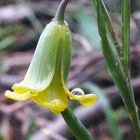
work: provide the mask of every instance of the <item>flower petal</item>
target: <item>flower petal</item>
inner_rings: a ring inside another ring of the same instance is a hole
[[[23,94],[27,92],[29,92],[33,95],[31,96],[34,96],[38,94],[38,91],[34,89],[29,88],[23,85],[21,81],[20,83],[17,83],[12,86],[13,91],[17,92],[19,94]]]
[[[61,71],[61,79],[63,83],[66,83],[68,76],[68,72],[69,74],[71,60],[72,46],[71,34],[70,33],[67,22],[65,22],[67,28],[65,28],[65,34],[62,36],[66,37],[64,39],[62,51],[62,56]]]
[[[47,88],[51,82],[53,78],[55,71],[57,51],[60,48],[58,47],[62,44],[59,43],[61,38],[65,38],[61,36],[63,35],[62,34],[63,28],[66,28],[64,24],[64,26],[59,26],[59,23],[52,21],[51,23],[47,25],[40,37],[34,54],[33,58],[26,74],[24,79],[20,84],[19,82],[19,86],[16,86],[17,90],[22,87],[31,90],[35,91],[40,92]]]
[[[12,88],[15,91],[22,94],[22,93],[30,91],[34,97],[38,93],[44,91],[49,85],[52,81],[55,74],[56,73],[58,73],[59,77],[57,78],[66,79],[63,81],[66,81],[70,65],[71,53],[71,38],[69,29],[67,23],[61,24],[59,22],[53,21],[49,24],[48,24],[41,35],[31,63],[30,65],[23,81],[17,84],[14,84]],[[61,65],[60,66],[57,67],[57,65]],[[62,67],[61,64],[61,62],[62,63]]]
[[[29,92],[27,92],[23,94],[19,94],[15,92],[12,92],[8,90],[5,92],[5,96],[14,100],[21,101],[23,101],[29,99],[31,97],[31,93]]]
[[[44,103],[44,106],[48,108],[54,113],[59,113],[63,111],[67,108],[67,104],[66,104],[60,100],[58,99],[54,99],[56,100],[51,100],[53,101],[49,102]]]
[[[67,95],[63,89],[62,88],[58,89],[59,88],[53,88],[52,86],[48,86],[50,87],[46,90],[40,93],[36,96],[34,96],[32,97],[33,101],[40,105],[50,109],[53,113],[59,113],[63,111],[67,108],[68,104],[68,100]]]
[[[96,101],[96,95],[94,94],[78,95],[75,95],[69,91],[69,90],[65,88],[65,90],[69,97],[72,99],[78,100],[83,106],[88,106],[92,104]]]

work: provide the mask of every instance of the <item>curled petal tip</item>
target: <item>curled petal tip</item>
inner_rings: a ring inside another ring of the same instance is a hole
[[[5,96],[11,99],[19,101],[23,101],[29,99],[31,96],[30,92],[27,92],[23,94],[15,93],[17,92],[12,92],[8,90],[5,92]]]
[[[80,103],[84,106],[89,106],[96,102],[97,97],[96,96],[95,94],[86,94],[88,95],[83,95],[85,96],[81,97]]]
[[[84,106],[88,106],[92,104],[96,101],[96,95],[94,94],[84,94],[84,91],[82,89],[79,88],[73,89],[71,93],[69,90],[65,89],[66,92],[71,99],[73,99],[77,100]]]

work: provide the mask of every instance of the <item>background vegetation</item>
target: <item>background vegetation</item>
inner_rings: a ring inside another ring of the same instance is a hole
[[[0,140],[67,140],[73,140],[75,139],[67,128],[61,116],[52,114],[50,111],[33,104],[31,100],[23,102],[16,102],[4,97],[4,92],[6,89],[10,89],[11,85],[22,80],[29,65],[40,34],[45,26],[53,17],[57,7],[60,1],[56,0],[1,0],[0,3]],[[105,64],[101,48],[100,38],[98,33],[97,20],[96,15],[93,11],[90,5],[90,1],[84,0],[71,0],[67,8],[66,15],[66,19],[68,22],[72,32],[73,42],[73,54],[70,75],[69,73],[68,87],[71,89],[78,86],[84,87],[85,91],[95,91],[98,97],[98,101],[93,105],[87,108],[82,107],[76,102],[73,101],[69,104],[76,114],[89,130],[96,140],[135,140],[133,129],[117,89],[115,87],[111,77],[108,73],[108,70]],[[138,108],[140,107],[140,93],[139,95],[140,87],[140,37],[140,2],[136,0],[131,1],[131,52],[131,69],[132,83]],[[105,0],[105,4],[109,10],[114,26],[116,32],[120,42],[122,37],[121,28],[121,0]]]

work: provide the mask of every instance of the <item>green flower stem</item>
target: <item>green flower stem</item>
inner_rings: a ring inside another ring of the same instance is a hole
[[[137,140],[140,140],[140,123],[138,115],[138,110],[136,105],[132,88],[130,80],[130,76],[129,73],[126,77],[126,69],[123,67],[119,57],[116,53],[115,55],[116,52],[113,45],[114,45],[108,38],[106,30],[106,26],[104,21],[103,8],[101,4],[101,0],[99,0],[98,4],[97,5],[97,13],[98,25],[99,33],[101,37],[102,41],[102,48],[105,59],[108,67],[110,71],[112,77],[115,83],[119,90],[119,91],[124,103],[127,110],[130,118],[133,125],[134,131],[136,135]]]
[[[74,114],[70,109],[66,109],[62,112],[61,113],[65,121],[72,132],[77,139],[78,140],[93,140],[92,136],[90,134],[84,126],[80,121]],[[70,0],[62,0],[57,10],[54,20],[61,22],[64,22],[64,17],[65,9],[69,1]]]
[[[94,140],[91,135],[81,122],[74,114],[71,110],[72,109],[67,109],[62,112],[61,113],[65,121],[69,127],[74,136],[78,139],[76,140]]]
[[[69,1],[70,0],[62,0],[61,3],[60,3],[58,8],[54,19],[60,22],[63,22],[64,21],[64,17],[65,9]]]

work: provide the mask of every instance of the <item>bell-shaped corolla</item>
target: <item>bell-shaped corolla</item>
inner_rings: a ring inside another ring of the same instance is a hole
[[[77,95],[72,92],[70,92],[67,88],[65,84],[67,80],[69,70],[70,66],[71,57],[72,43],[71,36],[68,25],[66,21],[62,22],[57,22],[59,21],[54,20],[46,26],[46,27],[42,33],[39,40],[33,57],[31,63],[25,76],[24,80],[19,83],[14,84],[12,87],[13,91],[9,91],[9,90],[5,92],[5,96],[12,99],[20,101],[23,101],[31,98],[34,102],[40,105],[50,109],[51,111],[55,113],[59,113],[65,110],[68,106],[68,96],[72,99],[78,100],[82,105],[87,106],[93,103],[96,99],[96,95],[92,94],[88,94],[86,95],[82,94]]]

